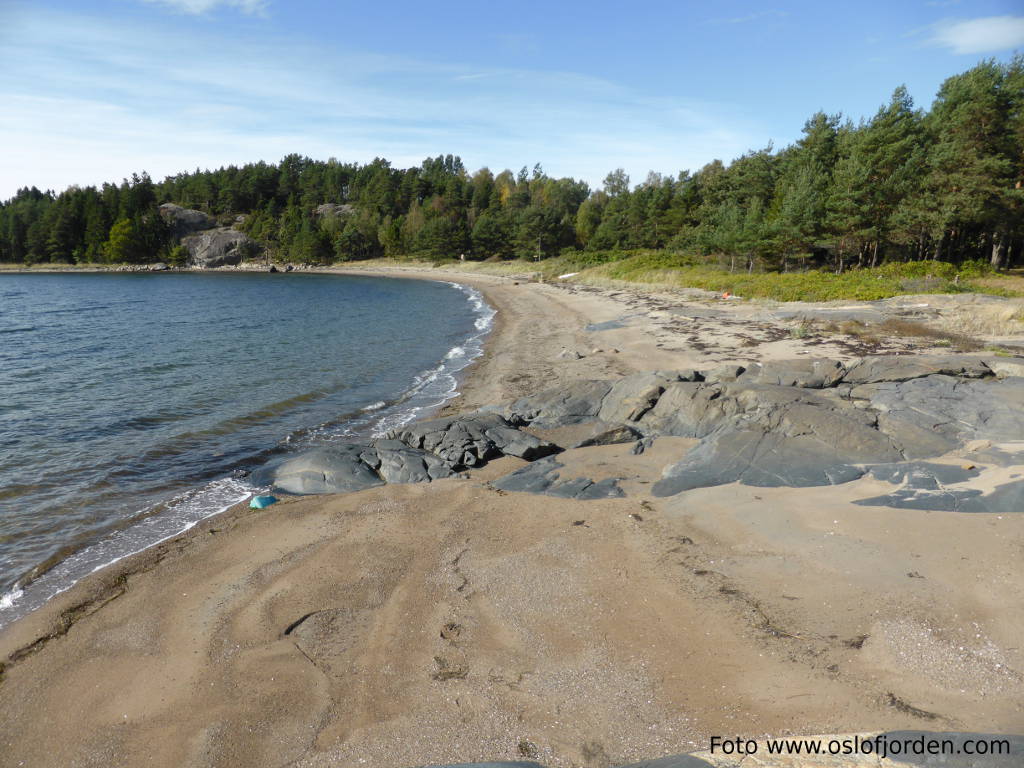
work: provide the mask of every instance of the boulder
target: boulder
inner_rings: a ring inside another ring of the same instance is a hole
[[[433,480],[451,476],[453,473],[446,463],[436,456],[410,447],[399,441],[386,439],[373,441],[376,452],[376,463],[371,465],[387,483],[408,483],[429,482]]]
[[[192,209],[187,209],[172,203],[166,203],[159,206],[159,214],[170,227],[172,236],[177,239],[196,232],[216,227],[216,222],[206,214],[200,211]]]
[[[223,227],[205,231],[183,238],[182,243],[189,251],[189,263],[195,267],[210,268],[228,265],[238,265],[243,259],[253,258],[259,251],[259,245],[246,234],[228,227]]]
[[[679,382],[668,384],[658,401],[640,420],[640,428],[645,434],[701,438],[711,433],[726,419],[735,415],[738,409],[735,399],[721,397],[722,389],[720,385],[708,384],[701,382]]]
[[[614,383],[603,400],[597,415],[600,420],[610,424],[617,424],[637,421],[655,405],[667,385],[679,379],[674,373],[660,372],[640,373],[627,376]]]
[[[545,390],[539,393],[519,399],[505,409],[505,415],[511,424],[522,425],[530,424],[540,428],[550,428],[583,423],[597,417],[604,398],[612,387],[611,382],[600,380],[580,380],[562,387]]]
[[[560,450],[556,445],[516,429],[498,413],[479,412],[465,416],[435,419],[413,423],[387,433],[388,439],[400,441],[408,446],[436,454],[450,469],[457,470],[479,466],[492,458],[502,455],[508,455],[532,461]]]
[[[366,450],[366,446],[350,444],[315,449],[278,463],[267,466],[253,473],[252,482],[258,486],[271,486],[281,491],[298,495],[354,492],[385,484],[380,476],[362,460],[361,455]]]
[[[613,426],[601,425],[594,433],[576,443],[572,448],[577,448],[612,445],[636,441],[643,436],[633,427],[626,425]]]

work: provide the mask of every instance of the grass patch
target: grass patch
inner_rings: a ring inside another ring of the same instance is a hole
[[[572,282],[603,287],[627,287],[635,285],[664,290],[695,288],[720,294],[727,291],[739,297],[788,301],[880,300],[896,296],[921,293],[987,293],[1009,297],[1024,296],[1024,276],[1006,276],[993,273],[981,262],[958,265],[932,261],[887,264],[874,269],[856,269],[840,274],[825,270],[781,273],[767,272],[729,272],[695,255],[675,251],[587,252],[567,251],[557,257],[541,260],[481,261],[398,259],[382,259],[346,263],[356,268],[378,266],[435,269],[553,281],[563,275],[573,273]]]

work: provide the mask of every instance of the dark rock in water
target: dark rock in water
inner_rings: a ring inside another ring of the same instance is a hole
[[[221,227],[185,237],[181,243],[189,250],[189,264],[203,268],[209,268],[227,265],[238,265],[242,260],[255,257],[259,251],[259,245],[247,235],[228,227]]]
[[[636,441],[641,436],[639,432],[627,425],[622,425],[618,426],[608,426],[601,429],[591,436],[581,440],[572,447],[577,448],[612,445]]]
[[[557,452],[559,447],[516,429],[500,415],[495,413],[480,412],[465,416],[436,419],[414,423],[389,432],[387,437],[434,454],[455,470],[479,466],[495,456],[506,455],[519,457],[530,461]]]
[[[615,479],[608,479],[597,482],[587,478],[560,479],[559,469],[564,468],[552,456],[535,462],[493,482],[493,486],[502,490],[532,493],[585,500],[591,500],[605,498],[618,498],[624,496]]]
[[[385,484],[380,476],[362,460],[361,454],[367,450],[366,446],[352,444],[316,449],[253,472],[252,481],[256,486],[268,485],[285,492],[302,495],[311,494],[342,493],[362,490]]]
[[[841,380],[851,384],[866,384],[878,382],[900,382],[936,374],[940,374],[970,378],[981,378],[992,375],[991,369],[979,360],[952,355],[930,355],[926,356],[881,356],[864,358],[849,365],[846,373]]]
[[[821,389],[835,386],[843,377],[846,372],[845,366],[838,361],[826,359],[800,359],[802,360],[772,361],[764,364],[756,363],[747,368],[735,381],[742,384],[768,384]]]
[[[268,269],[269,274],[270,273],[278,273],[279,271],[277,267],[275,265],[271,264]]]
[[[547,390],[517,400],[506,409],[506,416],[512,424],[521,425],[530,424],[543,428],[549,428],[583,423],[598,416],[604,398],[613,386],[610,381],[576,381],[566,386]]]
[[[187,209],[172,203],[166,203],[159,206],[159,214],[170,227],[172,237],[178,239],[195,232],[212,228],[216,226],[216,222],[206,214],[200,211],[192,209]]]

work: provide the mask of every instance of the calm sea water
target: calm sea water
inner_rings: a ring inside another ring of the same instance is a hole
[[[176,533],[252,494],[243,474],[275,456],[355,435],[376,434],[417,417],[455,394],[456,374],[478,355],[493,313],[476,292],[447,283],[334,275],[234,274],[29,274],[0,276],[0,626],[29,611],[91,571]]]

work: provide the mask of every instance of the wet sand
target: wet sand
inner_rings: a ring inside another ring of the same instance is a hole
[[[857,506],[851,502],[892,488],[869,478],[838,487],[798,489],[727,485],[656,500],[644,491],[689,444],[683,439],[659,439],[647,454],[632,456],[629,445],[570,450],[560,457],[569,469],[622,476],[628,499],[577,501],[497,491],[487,483],[524,463],[505,457],[461,480],[379,488],[342,496],[290,499],[259,512],[240,506],[183,535],[100,572],[0,634],[0,765],[316,766],[325,765],[407,766],[486,759],[535,759],[547,765],[601,767],[705,748],[711,735],[748,736],[882,731],[898,728],[1024,732],[1024,515],[955,514]],[[495,331],[451,410],[473,409],[568,381],[723,362],[853,354],[840,338],[812,345],[748,305],[718,313],[726,303],[471,276],[458,278],[481,289],[499,313]],[[452,274],[401,272],[402,276],[456,279]]]

